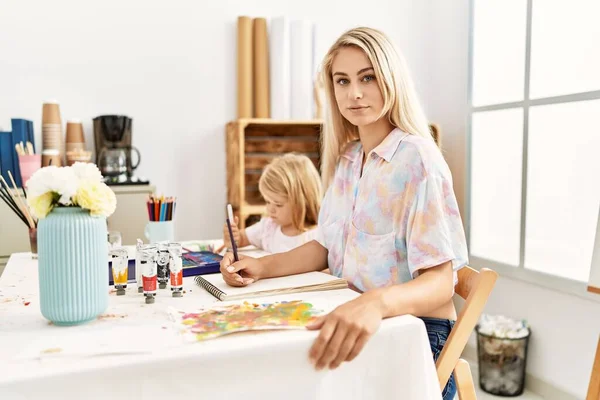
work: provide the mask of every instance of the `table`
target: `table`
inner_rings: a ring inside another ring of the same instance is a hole
[[[177,331],[170,328],[166,310],[168,306],[184,309],[193,309],[216,302],[215,298],[193,283],[192,278],[185,278],[186,293],[183,298],[172,298],[167,291],[161,291],[153,305],[144,304],[143,297],[133,288],[124,296],[110,295],[109,307],[102,317],[85,325],[72,327],[57,327],[45,320],[39,311],[37,262],[27,252],[12,255],[0,281],[0,399],[47,399],[94,398],[123,399],[176,398],[183,395],[211,399],[346,399],[440,399],[439,385],[424,325],[421,320],[409,315],[385,320],[378,331],[355,360],[333,371],[315,371],[308,359],[308,351],[318,332],[302,330],[235,334],[203,342],[185,343]],[[327,311],[357,296],[355,292],[345,289],[265,298],[253,301],[271,301],[303,299]],[[42,350],[61,348],[61,353],[41,354]]]

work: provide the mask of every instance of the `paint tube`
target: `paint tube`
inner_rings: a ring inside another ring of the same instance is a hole
[[[162,243],[158,245],[157,264],[157,272],[159,287],[159,289],[166,289],[169,279],[169,268],[170,256],[167,244]]]
[[[183,278],[182,255],[182,245],[179,243],[169,243],[168,248],[170,255],[170,261],[169,265],[170,275],[170,282],[172,294],[173,297],[182,297],[183,293]]]
[[[125,295],[128,281],[128,253],[126,249],[122,248],[116,248],[110,250],[109,254],[111,258],[112,264],[112,272],[114,284],[114,287],[117,291],[117,295]]]
[[[136,254],[135,265],[136,277],[136,281],[138,292],[139,293],[143,293],[142,267],[141,266],[141,252],[143,245],[143,243],[141,239],[137,239],[136,244]]]
[[[142,248],[140,259],[142,273],[143,289],[146,304],[150,304],[154,303],[157,290],[157,250],[156,246],[146,246]]]

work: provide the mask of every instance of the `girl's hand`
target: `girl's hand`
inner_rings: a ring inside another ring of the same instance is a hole
[[[383,316],[377,294],[366,293],[355,299],[338,307],[330,313],[318,319],[306,328],[313,330],[320,329],[320,333],[309,352],[309,358],[318,371],[326,366],[331,369],[337,368],[342,362],[353,360],[360,352],[368,340],[379,329]]]
[[[233,235],[236,245],[239,245],[241,242],[241,233],[238,227],[239,218],[234,216],[235,221],[230,221]],[[223,227],[223,237],[224,243],[227,248],[232,249],[233,247],[231,241],[227,224],[225,223]]]
[[[232,286],[245,286],[256,281],[260,278],[263,267],[259,259],[254,258],[242,255],[239,256],[240,261],[234,263],[234,257],[232,252],[227,252],[220,263],[220,271],[226,283]],[[242,270],[243,272],[243,278],[242,275]]]

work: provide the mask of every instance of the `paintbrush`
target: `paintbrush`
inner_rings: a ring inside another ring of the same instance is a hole
[[[0,197],[15,214],[28,226],[29,226],[26,220],[26,219],[20,210],[12,203],[12,199],[7,198],[5,193],[3,192],[5,191],[0,191]]]
[[[24,212],[19,206],[15,200],[15,199],[11,193],[11,189],[2,176],[0,174],[0,193],[2,198],[12,211],[29,227],[31,227],[27,218]],[[2,182],[4,185],[3,187]]]
[[[23,201],[20,197],[17,197],[18,203],[22,206],[22,210],[25,215],[30,227],[30,228],[34,228],[35,224],[29,212],[28,207]],[[16,184],[10,171],[7,171],[15,192],[16,193],[18,193]]]

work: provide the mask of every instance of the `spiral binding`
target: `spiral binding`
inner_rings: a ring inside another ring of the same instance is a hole
[[[211,283],[202,278],[199,274],[198,276],[196,276],[194,280],[195,280],[196,284],[202,287],[215,297],[220,300],[222,300],[222,296],[226,294]]]

